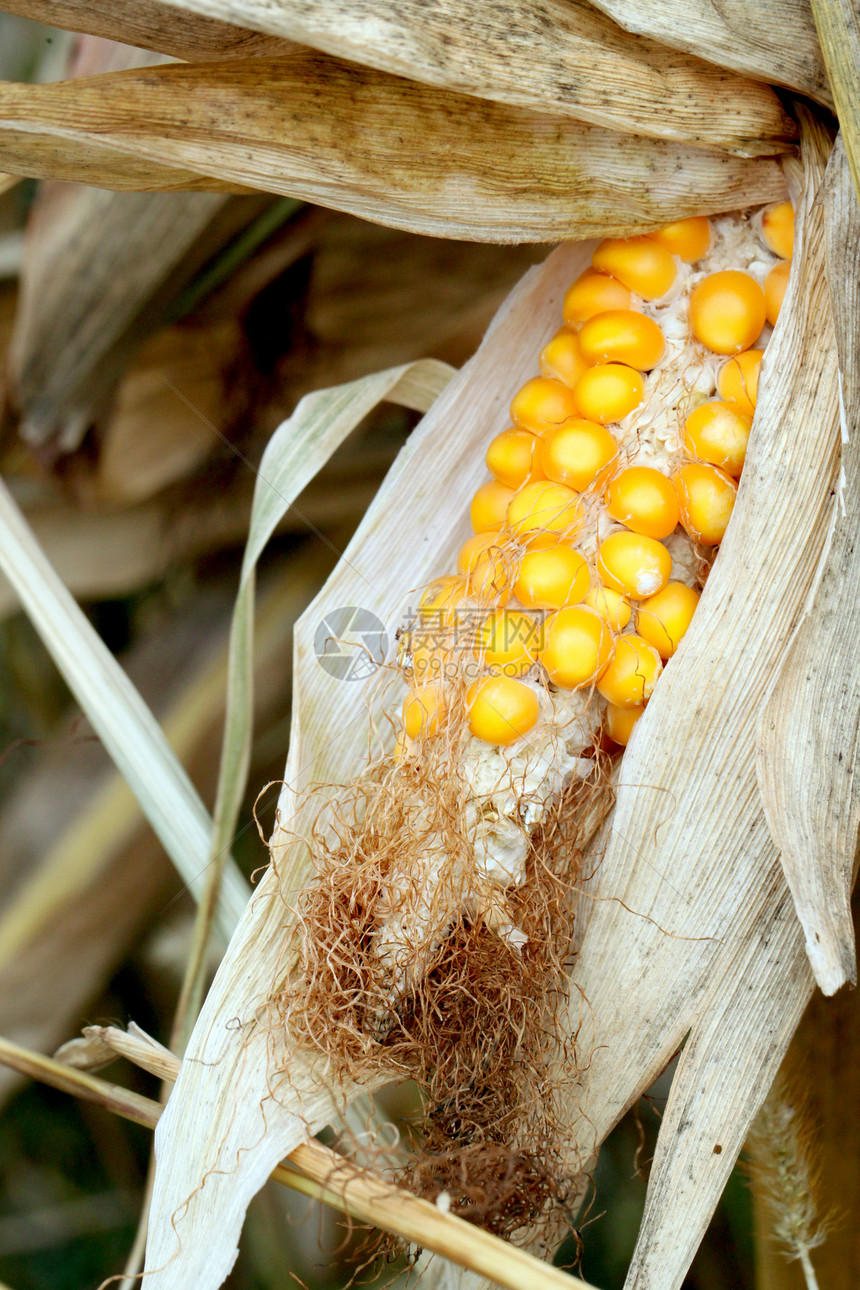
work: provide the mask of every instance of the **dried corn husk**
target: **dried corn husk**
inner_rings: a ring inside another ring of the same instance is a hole
[[[288,39],[344,59],[412,80],[530,109],[565,115],[624,132],[719,147],[742,155],[779,150],[780,143],[795,132],[772,90],[701,61],[629,35],[583,0],[519,0],[514,23],[508,10],[486,7],[478,18],[466,0],[449,0],[435,7],[431,24],[420,0],[381,4],[374,0],[351,0],[348,4],[311,0],[280,8],[256,0],[183,0],[161,8],[173,11],[177,24],[191,14],[221,19]],[[170,27],[166,13],[159,27]]]
[[[856,191],[860,194],[860,24],[856,7],[847,0],[810,0],[812,13],[819,36],[841,130]]]
[[[262,54],[274,57],[288,49],[287,42],[201,14],[177,11],[174,7],[159,0],[4,0],[4,10],[33,20],[77,32],[85,32],[183,59],[200,59],[256,56]]]
[[[824,539],[839,448],[835,357],[829,339],[822,208],[816,197],[829,140],[809,124],[793,283],[761,385],[754,437],[734,522],[694,624],[623,768],[619,799],[594,883],[592,911],[574,978],[569,1031],[591,1029],[595,1049],[585,1087],[571,1089],[570,1142],[588,1159],[622,1112],[690,1034],[661,1131],[646,1213],[629,1285],[679,1286],[754,1115],[809,996],[811,982],[791,901],[757,795],[754,729],[770,681],[813,580]],[[246,913],[208,999],[158,1137],[158,1168],[148,1264],[155,1290],[182,1284],[217,1286],[232,1264],[244,1207],[275,1161],[356,1089],[331,1087],[310,1059],[267,1031],[262,1003],[281,978],[285,914],[282,902],[307,882],[310,857],[281,834],[274,841],[281,886],[271,870]],[[297,629],[294,730],[280,815],[283,827],[295,827],[296,792],[311,780],[340,783],[363,761],[368,718],[359,701],[315,665],[311,638],[326,608],[359,603],[391,623],[407,589],[424,583],[450,559],[464,534],[467,503],[482,474],[479,445],[504,426],[508,391],[531,373],[534,354],[554,329],[562,291],[591,255],[589,246],[567,246],[521,283],[499,315],[480,352],[439,398],[393,469],[340,566]],[[751,600],[759,606],[755,618],[742,615]],[[244,1024],[229,1031],[223,1022],[238,1017]],[[206,1174],[206,1204],[197,1188]]]
[[[841,137],[831,157],[823,195],[827,221],[827,270],[835,324],[834,340],[839,357],[842,464],[828,542],[814,594],[810,597],[766,708],[761,713],[758,740],[758,774],[766,814],[806,936],[806,949],[819,985],[827,995],[857,978],[850,902],[855,870],[860,804],[858,722],[860,687],[856,666],[857,623],[860,612],[860,564],[855,553],[860,519],[860,371],[856,342],[860,301],[860,213]]]
[[[684,50],[756,78],[795,89],[830,107],[833,102],[809,0],[724,0],[718,5],[708,0],[663,0],[658,4],[643,4],[638,0],[595,0],[596,6],[629,31],[661,41],[671,48]]]
[[[537,241],[625,232],[696,213],[736,208],[780,198],[784,186],[777,162],[763,157],[747,160],[668,141],[636,138],[570,120],[419,85],[384,73],[359,68],[297,47],[289,58],[236,60],[164,67],[49,86],[0,86],[0,167],[43,177],[74,178],[103,187],[165,189],[195,187],[220,191],[253,188],[295,196],[413,231],[488,241]]]

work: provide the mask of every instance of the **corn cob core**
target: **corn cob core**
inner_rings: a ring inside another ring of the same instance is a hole
[[[471,739],[515,750],[548,723],[558,728],[560,707],[590,735],[567,751],[579,757],[602,729],[613,744],[627,743],[633,725],[605,721],[601,682],[630,637],[648,674],[645,694],[611,702],[642,707],[690,623],[700,587],[726,528],[743,464],[756,399],[759,365],[787,283],[791,249],[793,212],[787,202],[760,212],[678,222],[650,235],[605,241],[594,252],[592,265],[567,291],[560,326],[536,360],[539,373],[512,396],[510,429],[495,436],[486,457],[493,478],[479,488],[471,509],[476,534],[461,550],[460,571],[467,570],[467,586],[458,610],[469,630],[453,628],[452,677],[464,677],[481,700],[481,712],[467,712]],[[489,719],[486,696],[492,692],[503,709],[519,713],[515,724]],[[408,671],[413,692],[406,705],[414,726],[419,676]],[[419,641],[422,622],[413,625],[410,640]],[[423,723],[421,738],[439,729]],[[496,677],[492,691],[479,683]]]

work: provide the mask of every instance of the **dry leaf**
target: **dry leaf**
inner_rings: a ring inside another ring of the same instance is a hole
[[[287,6],[274,6],[262,0],[169,0],[178,26],[191,14],[219,19],[292,40],[330,55],[426,84],[555,115],[563,115],[624,132],[721,148],[744,155],[777,151],[796,131],[772,91],[713,65],[630,35],[582,0],[518,0],[514,22],[508,9],[486,6],[478,15],[467,0],[450,0],[434,6],[431,22],[421,0],[351,0],[348,4],[322,0],[300,0]],[[169,27],[166,15],[160,25]]]
[[[860,521],[860,364],[857,351],[858,311],[860,307],[860,213],[841,136],[830,160],[824,194],[827,219],[827,276],[836,331],[828,346],[838,349],[842,440],[842,469],[830,520],[830,534],[817,584],[778,677],[771,699],[761,716],[758,737],[758,775],[769,827],[782,855],[782,863],[806,937],[807,952],[821,990],[830,995],[846,982],[857,983],[855,948],[850,904],[855,868],[860,806],[860,734],[858,730],[860,687],[856,664],[857,627],[860,620],[860,563],[855,552]]]
[[[4,0],[3,10],[46,24],[77,32],[85,32],[187,60],[265,55],[275,57],[287,50],[290,43],[220,21],[216,18],[179,10],[159,0]]]
[[[218,190],[249,187],[291,195],[387,224],[432,234],[490,241],[541,241],[629,231],[696,213],[721,211],[778,199],[785,191],[779,165],[770,158],[743,159],[661,140],[645,140],[417,84],[299,49],[288,59],[181,64],[49,86],[0,86],[0,165],[9,170],[121,188],[214,187]]]
[[[856,6],[848,0],[810,0],[811,8],[821,45],[856,193],[860,193],[860,17]]]
[[[595,5],[629,31],[645,36],[756,78],[797,90],[830,107],[833,101],[809,0],[722,0],[718,5],[709,0],[662,0],[656,4],[644,4],[639,0],[595,0]]]

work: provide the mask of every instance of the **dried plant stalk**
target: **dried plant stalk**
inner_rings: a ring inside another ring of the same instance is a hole
[[[772,158],[743,159],[667,141],[635,138],[577,122],[427,87],[297,48],[290,58],[237,60],[165,67],[44,86],[0,86],[0,164],[10,171],[82,181],[115,188],[209,188],[215,191],[256,189],[283,193],[419,232],[490,241],[537,241],[627,232],[692,214],[722,211],[781,198],[784,188],[780,167]],[[287,114],[293,124],[287,137],[282,126]]]

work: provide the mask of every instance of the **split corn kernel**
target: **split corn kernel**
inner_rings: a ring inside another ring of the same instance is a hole
[[[517,580],[514,585],[514,594],[521,603],[531,608],[544,609],[558,609],[580,603],[588,596],[590,585],[590,575],[587,563],[582,555],[567,544],[559,543],[552,547],[526,552],[522,559]]]
[[[632,610],[630,604],[620,593],[602,585],[598,585],[589,592],[585,599],[585,604],[600,614],[614,632],[621,632],[631,620]]]
[[[665,353],[665,340],[662,330],[654,320],[634,310],[611,310],[596,315],[584,323],[579,334],[579,342],[582,354],[589,364],[620,362],[645,372],[656,366]]]
[[[709,275],[696,285],[691,294],[689,312],[691,330],[696,338],[712,351],[719,354],[732,355],[749,348],[760,335],[766,319],[764,291],[748,273],[735,270],[725,270]]]
[[[765,211],[762,220],[762,231],[764,239],[772,251],[783,259],[791,259],[793,252],[794,230],[794,211],[790,202],[783,202]]]
[[[682,466],[673,477],[678,496],[682,525],[691,538],[705,545],[717,545],[723,538],[731,515],[737,491],[736,485],[730,477],[713,465],[691,462]]]
[[[538,697],[529,686],[518,680],[505,676],[491,676],[473,684],[466,693],[469,716],[469,728],[474,736],[492,745],[509,745],[529,732],[537,723],[540,713]]]
[[[583,510],[579,495],[564,485],[549,481],[542,481],[525,485],[510,501],[507,513],[507,526],[516,537],[540,531],[574,534],[580,529],[583,521]]]
[[[589,368],[581,377],[572,391],[577,409],[577,416],[602,424],[620,421],[642,403],[644,395],[644,382],[640,373],[627,365],[611,362]]]
[[[605,717],[605,729],[607,734],[612,741],[622,746],[626,746],[631,738],[634,727],[645,710],[644,706],[623,708],[611,703],[606,706]]]
[[[520,677],[529,672],[536,662],[539,642],[539,631],[537,622],[531,616],[516,610],[497,610],[490,614],[482,625],[476,651],[479,658],[491,670],[510,677]]]
[[[561,688],[574,689],[593,684],[610,663],[615,649],[611,632],[605,620],[592,609],[580,605],[559,610],[548,618],[545,625],[543,646],[540,652],[540,660],[552,682]]]
[[[654,595],[664,587],[671,577],[672,561],[670,553],[662,543],[650,537],[632,532],[625,531],[612,534],[601,543],[598,550],[597,566],[600,577],[607,587],[630,599],[641,600]]]
[[[697,591],[683,583],[670,581],[658,594],[638,604],[636,614],[636,626],[638,634],[648,643],[655,648],[662,659],[666,660],[675,653],[691,622],[700,597]]]
[[[403,726],[408,737],[414,740],[432,735],[438,732],[443,706],[442,691],[439,685],[430,685],[420,691],[420,693],[407,698],[403,706]]]
[[[717,383],[721,397],[752,417],[756,408],[757,390],[763,351],[759,349],[752,349],[739,354],[724,364],[720,370]]]
[[[513,428],[501,432],[491,442],[486,454],[486,463],[490,472],[497,481],[509,488],[516,489],[529,479],[536,453],[537,438],[529,431]]]
[[[679,510],[677,496],[671,481],[658,470],[648,467],[633,466],[624,470],[609,483],[604,495],[607,511],[611,517],[637,533],[656,539],[667,538],[679,523]]]
[[[514,490],[496,480],[491,480],[482,485],[475,494],[471,503],[470,514],[471,525],[475,533],[498,531],[504,525],[507,511],[514,494]]]
[[[579,415],[573,393],[569,387],[557,380],[536,376],[524,384],[511,402],[510,414],[515,426],[538,435],[561,424],[570,418]]]
[[[669,223],[650,236],[672,254],[677,256],[687,263],[694,263],[703,257],[711,246],[711,228],[707,217],[692,217]]]
[[[542,350],[539,357],[539,370],[542,377],[557,380],[572,388],[589,365],[582,352],[577,334],[566,327],[562,327]]]
[[[631,290],[621,282],[606,274],[588,270],[579,277],[568,290],[564,298],[563,313],[565,323],[568,328],[575,328],[591,317],[607,310],[628,309],[631,299]]]
[[[773,326],[777,320],[788,285],[791,263],[789,259],[775,265],[769,272],[765,280],[764,289],[767,321]]]
[[[547,478],[566,485],[580,492],[584,492],[599,480],[617,455],[618,445],[613,435],[600,423],[578,418],[542,436],[539,447],[540,466]]]
[[[486,603],[493,601],[505,604],[510,595],[510,586],[512,578],[512,557],[503,550],[498,532],[476,534],[461,547],[457,559],[458,572],[465,577],[466,594]]]
[[[625,239],[606,239],[598,246],[592,258],[592,266],[599,271],[607,273],[647,300],[663,297],[674,283],[677,272],[672,253],[648,235],[641,235]]]
[[[719,467],[734,477],[740,476],[743,467],[753,418],[735,404],[713,400],[700,405],[686,418],[684,445],[688,452],[702,461]]]
[[[648,701],[662,669],[662,662],[656,650],[640,636],[632,634],[622,636],[618,639],[613,659],[597,683],[598,692],[610,703],[621,708],[641,707]]]

